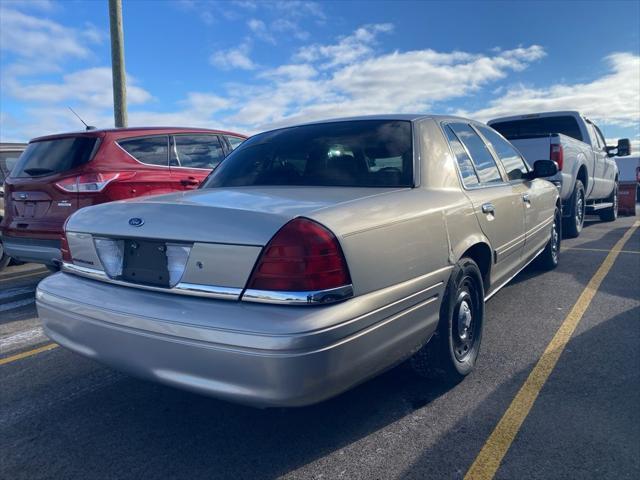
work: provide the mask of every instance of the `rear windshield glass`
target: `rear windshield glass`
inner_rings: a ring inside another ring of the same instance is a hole
[[[546,117],[507,121],[503,122],[491,123],[491,127],[499,132],[506,138],[511,140],[521,138],[526,138],[548,136],[556,133],[565,135],[581,141],[583,140],[578,123],[574,117],[570,116],[555,116],[553,117]]]
[[[89,161],[97,141],[96,137],[71,137],[45,141],[41,141],[30,143],[19,159],[11,174],[14,177],[34,177],[60,173],[77,167]]]
[[[294,185],[372,187],[407,187],[413,185],[413,159],[411,123],[406,121],[362,120],[326,123],[286,128],[254,136],[240,145],[214,172],[205,183],[204,188],[217,187],[267,185],[281,186]]]

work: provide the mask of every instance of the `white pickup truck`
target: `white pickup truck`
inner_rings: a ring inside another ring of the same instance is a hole
[[[547,179],[558,186],[563,204],[563,229],[566,237],[577,237],[582,230],[585,214],[597,213],[603,221],[613,221],[617,218],[618,202],[617,197],[618,169],[613,157],[630,155],[630,143],[628,139],[620,139],[615,147],[607,146],[601,131],[592,121],[575,111],[558,111],[496,118],[487,123],[511,142],[524,156],[530,165],[540,159],[550,159],[557,162],[559,171],[556,175]]]

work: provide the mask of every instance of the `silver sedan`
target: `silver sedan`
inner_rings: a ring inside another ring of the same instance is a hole
[[[484,302],[535,258],[544,269],[557,266],[560,243],[560,206],[556,187],[541,178],[557,172],[555,163],[542,159],[531,168],[511,144],[486,125],[462,118],[418,115],[390,115],[333,120],[284,128],[256,135],[237,148],[197,191],[117,202],[81,209],[68,220],[63,247],[63,270],[39,283],[36,305],[49,338],[73,351],[138,376],[233,401],[258,406],[300,406],[325,400],[407,359],[419,373],[443,375],[457,381],[469,374],[477,363],[484,320]]]

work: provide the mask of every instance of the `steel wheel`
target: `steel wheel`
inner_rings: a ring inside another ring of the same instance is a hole
[[[454,308],[454,312],[452,326],[452,342],[454,354],[458,361],[463,362],[473,350],[474,345],[477,335],[477,329],[478,323],[474,321],[477,314],[474,301],[468,289],[473,287],[469,284],[471,279],[466,279],[466,284],[460,292]]]

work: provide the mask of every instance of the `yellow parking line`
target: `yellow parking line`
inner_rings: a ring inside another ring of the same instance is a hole
[[[636,221],[615,245],[591,279],[567,316],[519,391],[487,440],[465,476],[464,480],[488,480],[493,478],[519,430],[523,422],[529,413],[537,397],[556,364],[559,358],[606,275],[610,270],[625,243],[640,225],[640,221]]]
[[[15,355],[0,359],[0,365],[5,365],[37,354],[57,348],[59,345],[54,343],[50,343],[38,348],[23,352]]]
[[[610,252],[610,250],[606,249],[593,248],[573,247],[565,247],[561,249],[564,250],[575,250],[584,251],[605,252]],[[640,254],[640,251],[628,250],[620,250],[619,253],[623,253]]]

